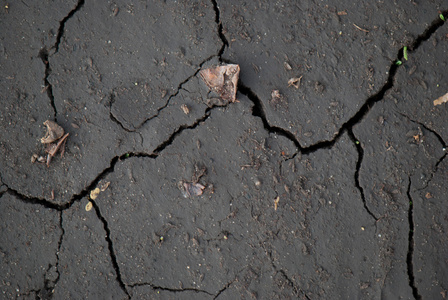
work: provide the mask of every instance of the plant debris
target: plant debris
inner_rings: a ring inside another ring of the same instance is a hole
[[[91,200],[95,200],[101,192],[103,192],[109,187],[110,183],[111,182],[107,181],[102,180],[97,184],[96,188],[90,191],[90,198]]]
[[[297,89],[299,89],[301,81],[301,80],[303,76],[298,77],[300,78],[292,78],[288,80],[288,86],[292,86],[296,88]]]
[[[61,153],[61,158],[65,152],[65,146],[69,133],[63,134],[65,133],[63,128],[53,121],[48,120],[43,123],[47,128],[47,131],[45,135],[41,140],[41,144],[46,144],[45,152],[48,154],[46,159],[42,156],[35,154],[32,155],[31,160],[32,163],[38,162],[42,163],[46,163],[47,167],[49,167],[52,158],[59,152]]]
[[[204,185],[198,182],[202,176],[204,176],[206,172],[206,167],[200,168],[196,165],[195,164],[195,169],[194,173],[190,182],[183,180],[179,181],[178,183],[178,187],[181,191],[184,198],[190,198],[194,196],[201,196],[206,186],[209,186],[210,189],[213,194],[213,185],[208,185]]]
[[[108,187],[109,187],[110,183],[109,181],[100,181],[100,184],[99,182],[98,186],[103,193]]]
[[[45,144],[52,143],[61,138],[64,134],[64,129],[56,123],[52,121],[48,120],[43,123],[47,128],[47,131],[45,135],[41,140],[41,143]]]
[[[194,183],[190,182],[180,181],[179,183],[179,187],[181,190],[182,194],[184,197],[185,198],[189,198],[193,196],[199,196],[203,194],[203,190],[205,189],[205,186],[199,183]]]
[[[446,93],[446,94],[433,101],[434,105],[434,106],[444,104],[442,103],[448,102],[448,93]]]
[[[91,210],[93,206],[92,202],[89,201],[86,205],[85,208],[86,211],[90,211]]]
[[[272,90],[271,94],[271,98],[269,102],[270,104],[274,106],[274,109],[276,109],[280,106],[281,106],[285,109],[287,109],[288,105],[286,100],[284,96],[281,94],[279,90]]]
[[[278,195],[274,200],[274,210],[276,211],[277,210],[280,199]]]
[[[90,199],[95,200],[98,196],[100,192],[100,188],[96,187],[98,188],[93,189],[90,193]]]
[[[212,103],[218,105],[227,105],[228,103],[232,103],[236,101],[236,95],[240,69],[239,65],[233,64],[219,66],[201,70],[199,73],[201,77],[210,90],[215,93],[220,97],[223,102]]]
[[[190,111],[187,105],[186,104],[182,104],[181,107],[181,108],[185,114],[189,114]]]

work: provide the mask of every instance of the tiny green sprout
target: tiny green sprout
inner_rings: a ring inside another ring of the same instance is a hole
[[[406,59],[404,60],[408,60],[407,46],[406,45],[403,49],[403,57]]]
[[[413,205],[412,201],[410,201],[409,204],[411,207]]]
[[[163,241],[164,239],[164,237],[162,236],[160,236],[160,241]]]
[[[130,154],[128,153],[126,153],[125,156],[125,158],[129,158]]]
[[[358,145],[361,143],[357,140],[356,142],[355,140],[355,144]]]
[[[394,63],[398,66],[402,65],[402,61],[400,60],[399,60]]]
[[[440,14],[439,16],[442,21],[445,21],[445,18],[443,14]]]

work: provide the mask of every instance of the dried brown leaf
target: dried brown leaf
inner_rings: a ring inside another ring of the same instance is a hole
[[[211,90],[215,92],[224,100],[228,102],[235,102],[236,100],[237,85],[239,77],[240,68],[239,65],[233,64],[219,66],[201,70],[199,73],[205,83],[209,88]]]
[[[46,144],[51,143],[57,140],[63,136],[64,134],[64,129],[56,123],[52,121],[48,120],[43,123],[47,128],[47,131],[45,135],[41,140],[41,143],[45,143]]]
[[[444,104],[442,103],[448,102],[448,93],[446,93],[446,94],[433,101],[434,105],[434,106]]]

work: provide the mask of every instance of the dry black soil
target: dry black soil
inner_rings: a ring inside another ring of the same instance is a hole
[[[432,101],[448,93],[448,5],[445,0],[341,1],[234,1],[212,0],[184,1],[96,1],[87,0],[1,1],[0,15],[0,299],[446,299],[448,295],[448,164],[446,149],[448,141],[448,104],[434,105]],[[209,67],[237,63],[241,69],[236,102],[213,104],[210,92],[198,72]],[[45,134],[45,120],[55,121],[69,134],[62,157],[58,152],[49,165],[30,161],[33,154],[45,156],[45,149],[40,140]]]

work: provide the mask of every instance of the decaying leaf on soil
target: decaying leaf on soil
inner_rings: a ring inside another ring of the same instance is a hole
[[[66,141],[70,133],[63,134],[65,133],[63,128],[53,121],[48,120],[43,123],[47,128],[45,136],[41,139],[41,143],[46,145],[45,150],[47,154],[46,160],[41,156],[34,154],[32,155],[31,162],[33,163],[37,161],[42,163],[46,162],[48,168],[52,158],[60,151],[62,157],[65,152],[65,147]]]
[[[65,152],[65,146],[66,140],[69,134],[70,133],[66,133],[56,144],[54,143],[52,143],[48,144],[45,150],[46,153],[47,151],[47,161],[46,163],[48,168],[51,161],[52,157],[54,157],[60,149],[61,153],[61,158]]]
[[[240,69],[239,65],[233,64],[218,66],[202,70],[199,72],[201,77],[210,90],[216,93],[225,102],[221,104],[223,105],[235,102],[236,98],[237,87]]]
[[[52,121],[48,120],[43,123],[47,128],[47,131],[45,135],[41,140],[41,143],[48,144],[48,143],[52,143],[61,138],[64,134],[64,129],[56,123]]]
[[[206,172],[206,167],[200,168],[196,165],[195,166],[195,170],[191,181],[189,182],[182,180],[178,182],[178,187],[181,191],[184,198],[190,198],[194,196],[200,196],[204,193],[203,192],[206,187],[206,185],[201,184],[198,182],[202,176],[204,176]],[[213,188],[211,184],[211,189],[213,192]]]
[[[205,189],[205,186],[199,183],[195,183],[182,181],[179,184],[179,188],[181,189],[183,197],[185,198],[189,198],[193,196],[199,196],[203,194],[203,190]]]
[[[301,76],[297,78],[293,77],[295,78],[290,78],[288,81],[288,86],[292,86],[296,88],[297,90],[300,86],[301,80],[303,76]]]
[[[109,181],[100,181],[100,184],[99,182],[98,186],[103,193],[108,187],[109,187],[110,183]]]
[[[91,190],[90,194],[90,198],[91,200],[95,200],[101,192],[103,192],[109,187],[110,183],[111,182],[107,181],[101,180],[98,184],[96,188],[92,190]]]
[[[434,105],[434,106],[444,104],[442,103],[448,102],[448,93],[446,93],[446,94],[433,101]]]

